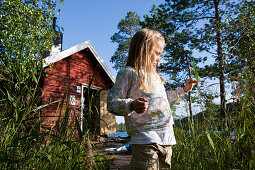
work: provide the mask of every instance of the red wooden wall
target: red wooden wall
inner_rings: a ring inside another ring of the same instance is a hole
[[[72,55],[54,63],[51,68],[50,66],[45,68],[46,74],[44,77],[43,92],[43,96],[42,100],[43,104],[47,104],[58,100],[62,101],[65,93],[69,102],[69,95],[75,95],[76,102],[74,106],[70,106],[71,109],[76,110],[76,113],[79,113],[80,109],[81,99],[81,93],[77,93],[77,86],[81,86],[81,84],[88,84],[94,74],[92,85],[105,89],[109,89],[113,85],[112,82],[107,74],[101,66],[93,55],[88,48],[73,54]],[[46,107],[42,109],[43,123],[47,124],[50,127],[55,120],[56,112],[57,109],[61,102],[57,102]],[[73,115],[70,116],[71,120],[74,120]],[[52,116],[54,117],[47,117]]]

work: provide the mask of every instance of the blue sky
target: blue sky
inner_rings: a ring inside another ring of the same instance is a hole
[[[63,51],[71,47],[79,44],[88,40],[90,40],[93,45],[108,67],[112,72],[115,77],[117,72],[112,68],[113,64],[109,62],[112,55],[113,55],[117,47],[117,44],[112,43],[110,38],[114,33],[118,32],[117,26],[121,19],[125,18],[126,14],[130,11],[134,11],[139,14],[142,20],[144,14],[148,14],[154,4],[157,5],[164,3],[164,0],[64,0],[64,5],[59,5],[60,11],[60,16],[58,16],[57,23],[59,26],[63,27]],[[117,116],[117,123],[124,121],[123,117]]]

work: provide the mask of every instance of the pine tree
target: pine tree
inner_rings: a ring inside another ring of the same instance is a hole
[[[125,66],[128,54],[128,51],[131,39],[136,32],[141,28],[140,23],[140,16],[134,12],[128,12],[124,20],[123,18],[118,24],[118,29],[119,31],[112,36],[111,39],[113,43],[118,43],[118,47],[116,51],[113,56],[112,56],[110,61],[115,64],[114,65],[113,68],[117,70]]]

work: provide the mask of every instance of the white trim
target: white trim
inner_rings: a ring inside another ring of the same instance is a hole
[[[44,59],[44,63],[43,67],[46,67],[53,63],[54,63],[65,58],[70,56],[75,53],[80,51],[88,47],[93,54],[97,60],[103,68],[104,70],[112,81],[114,83],[115,83],[115,79],[113,75],[109,69],[106,65],[104,61],[101,57],[97,52],[96,50],[90,41],[89,40],[82,43],[72,47],[68,49],[58,53],[54,55],[49,56]]]
[[[83,131],[83,124],[84,110],[84,100],[83,102],[84,94],[84,88],[88,88],[89,85],[87,84],[83,84],[85,83],[81,84],[81,124],[80,128],[81,126],[81,131]],[[91,89],[95,90],[99,90],[103,88],[101,88],[96,86],[91,85],[90,88]]]
[[[84,96],[83,92],[84,93],[83,89],[83,85],[81,85],[81,115],[80,119],[81,123],[80,124],[81,131],[83,132],[83,124],[84,110],[84,101],[83,100]]]
[[[101,87],[97,87],[97,86],[90,85],[90,88],[90,89],[97,90],[103,89]],[[88,88],[89,86],[88,84],[84,84],[83,82],[82,87],[84,87]]]

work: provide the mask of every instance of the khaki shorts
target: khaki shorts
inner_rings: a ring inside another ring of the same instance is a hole
[[[172,149],[170,145],[165,146],[167,145],[151,144],[133,144],[131,145],[132,149],[132,159],[131,163],[134,170],[162,170],[171,169],[171,163]]]

